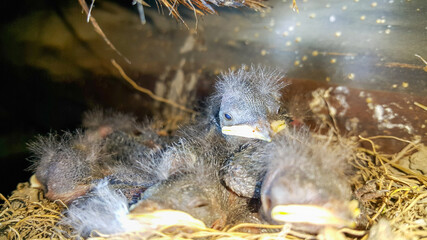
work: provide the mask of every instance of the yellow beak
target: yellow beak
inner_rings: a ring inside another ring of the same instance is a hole
[[[226,126],[222,127],[222,133],[226,135],[238,136],[247,138],[258,139],[269,142],[271,142],[271,139],[270,132],[274,134],[275,134],[281,131],[286,128],[286,122],[283,120],[276,120],[270,123],[270,125],[271,131],[266,129],[260,130],[263,129],[257,126],[259,125],[250,125],[246,124],[230,126]]]
[[[290,205],[281,205],[275,206],[272,210],[271,215],[273,219],[280,222],[297,223],[306,223],[316,225],[324,225],[340,227],[346,226],[349,227],[355,227],[355,222],[343,219],[342,219],[333,214],[332,212],[325,208],[313,205],[302,205],[292,204]]]
[[[131,213],[127,215],[128,219],[137,221],[142,224],[147,224],[165,227],[174,226],[186,226],[195,228],[200,229],[205,229],[206,225],[202,221],[192,217],[190,214],[181,211],[175,210],[169,210],[159,210],[152,212],[137,214]]]
[[[248,138],[264,140],[264,141],[271,142],[271,138],[269,135],[268,131],[261,131],[257,126],[253,126],[244,124],[241,125],[227,126],[222,127],[222,133],[226,135],[238,136]]]

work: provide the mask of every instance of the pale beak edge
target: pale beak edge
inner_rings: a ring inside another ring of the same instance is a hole
[[[163,210],[159,210],[152,212],[137,214],[131,213],[127,215],[128,219],[137,221],[143,224],[147,223],[152,225],[156,225],[165,227],[170,226],[186,226],[195,228],[200,229],[205,229],[206,225],[202,221],[197,219],[193,217],[189,214],[181,211],[175,210],[170,210],[167,209]]]
[[[351,227],[355,227],[355,222],[343,219],[342,219],[334,215],[332,212],[325,208],[313,205],[302,205],[292,204],[290,205],[279,205],[274,207],[271,212],[271,215],[273,219],[280,222],[297,223],[306,223],[316,225],[335,226],[340,227],[344,226]]]
[[[222,133],[226,135],[238,136],[247,138],[258,139],[269,142],[271,142],[271,137],[270,137],[268,132],[266,131],[262,131],[256,126],[252,126],[244,124],[241,125],[227,126],[222,127]]]

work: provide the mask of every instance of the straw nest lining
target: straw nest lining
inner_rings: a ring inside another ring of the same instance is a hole
[[[367,239],[369,230],[381,219],[387,219],[391,228],[377,228],[373,234],[379,234],[384,237],[388,235],[396,237],[400,235],[410,239],[424,239],[427,235],[427,193],[426,189],[427,177],[422,174],[396,163],[406,157],[426,158],[427,147],[416,141],[412,142],[389,136],[376,136],[378,137],[364,138],[360,137],[360,141],[366,141],[372,144],[372,149],[357,148],[349,161],[359,172],[356,178],[352,180],[355,191],[355,195],[359,198],[362,210],[361,223],[358,230],[350,229],[335,229],[327,228],[317,235],[311,235],[291,230],[289,225],[265,225],[241,224],[221,230],[191,226],[169,226],[147,233],[131,233],[125,234],[96,237],[92,239],[142,239],[148,236],[152,239],[198,239],[203,238],[226,239],[361,239]],[[45,198],[42,191],[31,187],[29,183],[20,183],[10,197],[6,198],[0,194],[0,198],[4,201],[0,214],[0,239],[40,239],[44,238],[67,239],[79,237],[72,235],[72,228],[57,224],[63,216],[60,212],[67,207],[62,203],[49,201]],[[376,151],[375,140],[379,138],[390,138],[390,141],[402,141],[408,144],[402,150],[394,154],[383,154]],[[277,229],[276,233],[253,233],[241,232],[242,228],[261,229]]]

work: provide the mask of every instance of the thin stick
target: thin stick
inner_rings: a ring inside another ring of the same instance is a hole
[[[161,102],[165,103],[184,111],[191,113],[196,113],[196,112],[183,106],[164,98],[158,96],[148,89],[144,88],[140,86],[128,76],[126,74],[119,64],[113,59],[111,59],[111,63],[112,63],[114,67],[116,67],[122,77],[129,83],[137,90],[148,95],[155,100]]]
[[[421,108],[426,111],[427,111],[427,106],[424,105],[420,103],[416,102],[414,102],[414,106],[415,105]]]
[[[87,22],[91,21],[90,20],[91,14],[94,4],[95,0],[92,0],[92,2],[90,6],[89,10],[87,14]]]
[[[120,56],[129,64],[131,63],[129,59],[128,59],[119,51],[116,48],[107,37],[98,24],[95,18],[91,15],[88,7],[85,1],[86,0],[78,0],[85,13],[86,13],[95,30],[114,51]]]
[[[401,215],[405,213],[414,206],[417,202],[423,198],[427,197],[427,193],[424,193],[415,198],[415,200],[411,202],[411,204],[406,208],[402,211],[401,211],[399,215]]]
[[[12,208],[10,203],[7,198],[5,198],[3,194],[0,193],[0,198],[6,202],[10,209],[11,208]]]
[[[9,227],[17,236],[19,240],[22,239],[18,231],[12,227],[9,226]]]
[[[393,139],[404,142],[409,143],[414,145],[418,143],[420,141],[416,141],[415,143],[411,141],[407,140],[394,136],[383,135],[380,135],[376,136],[368,137],[365,139],[371,139],[371,140],[375,139],[384,138],[388,138]]]
[[[384,169],[386,175],[388,175],[388,171],[383,162],[382,159],[377,152],[375,146],[374,142],[371,140],[363,137],[359,135],[359,138],[362,140],[367,141],[371,144],[375,158],[379,160],[381,164]]]
[[[399,170],[415,178],[420,181],[423,185],[427,186],[427,177],[423,175],[417,173],[413,171],[398,164],[391,162],[391,161],[384,158],[379,157],[377,153],[367,149],[359,148],[358,149],[358,150],[363,151],[367,153],[375,156],[379,158],[387,163],[390,163],[390,165]]]
[[[282,225],[268,225],[264,224],[248,223],[241,223],[239,224],[234,226],[227,230],[227,232],[233,232],[240,228],[251,227],[261,228],[272,229],[280,229],[284,226]]]

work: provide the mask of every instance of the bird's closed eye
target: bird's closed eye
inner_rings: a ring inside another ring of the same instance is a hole
[[[197,199],[193,199],[195,200],[189,202],[188,205],[189,207],[193,208],[197,208],[204,207],[209,205],[209,203],[201,199],[195,198]]]
[[[228,120],[232,120],[232,116],[226,113],[225,112],[224,117]]]

